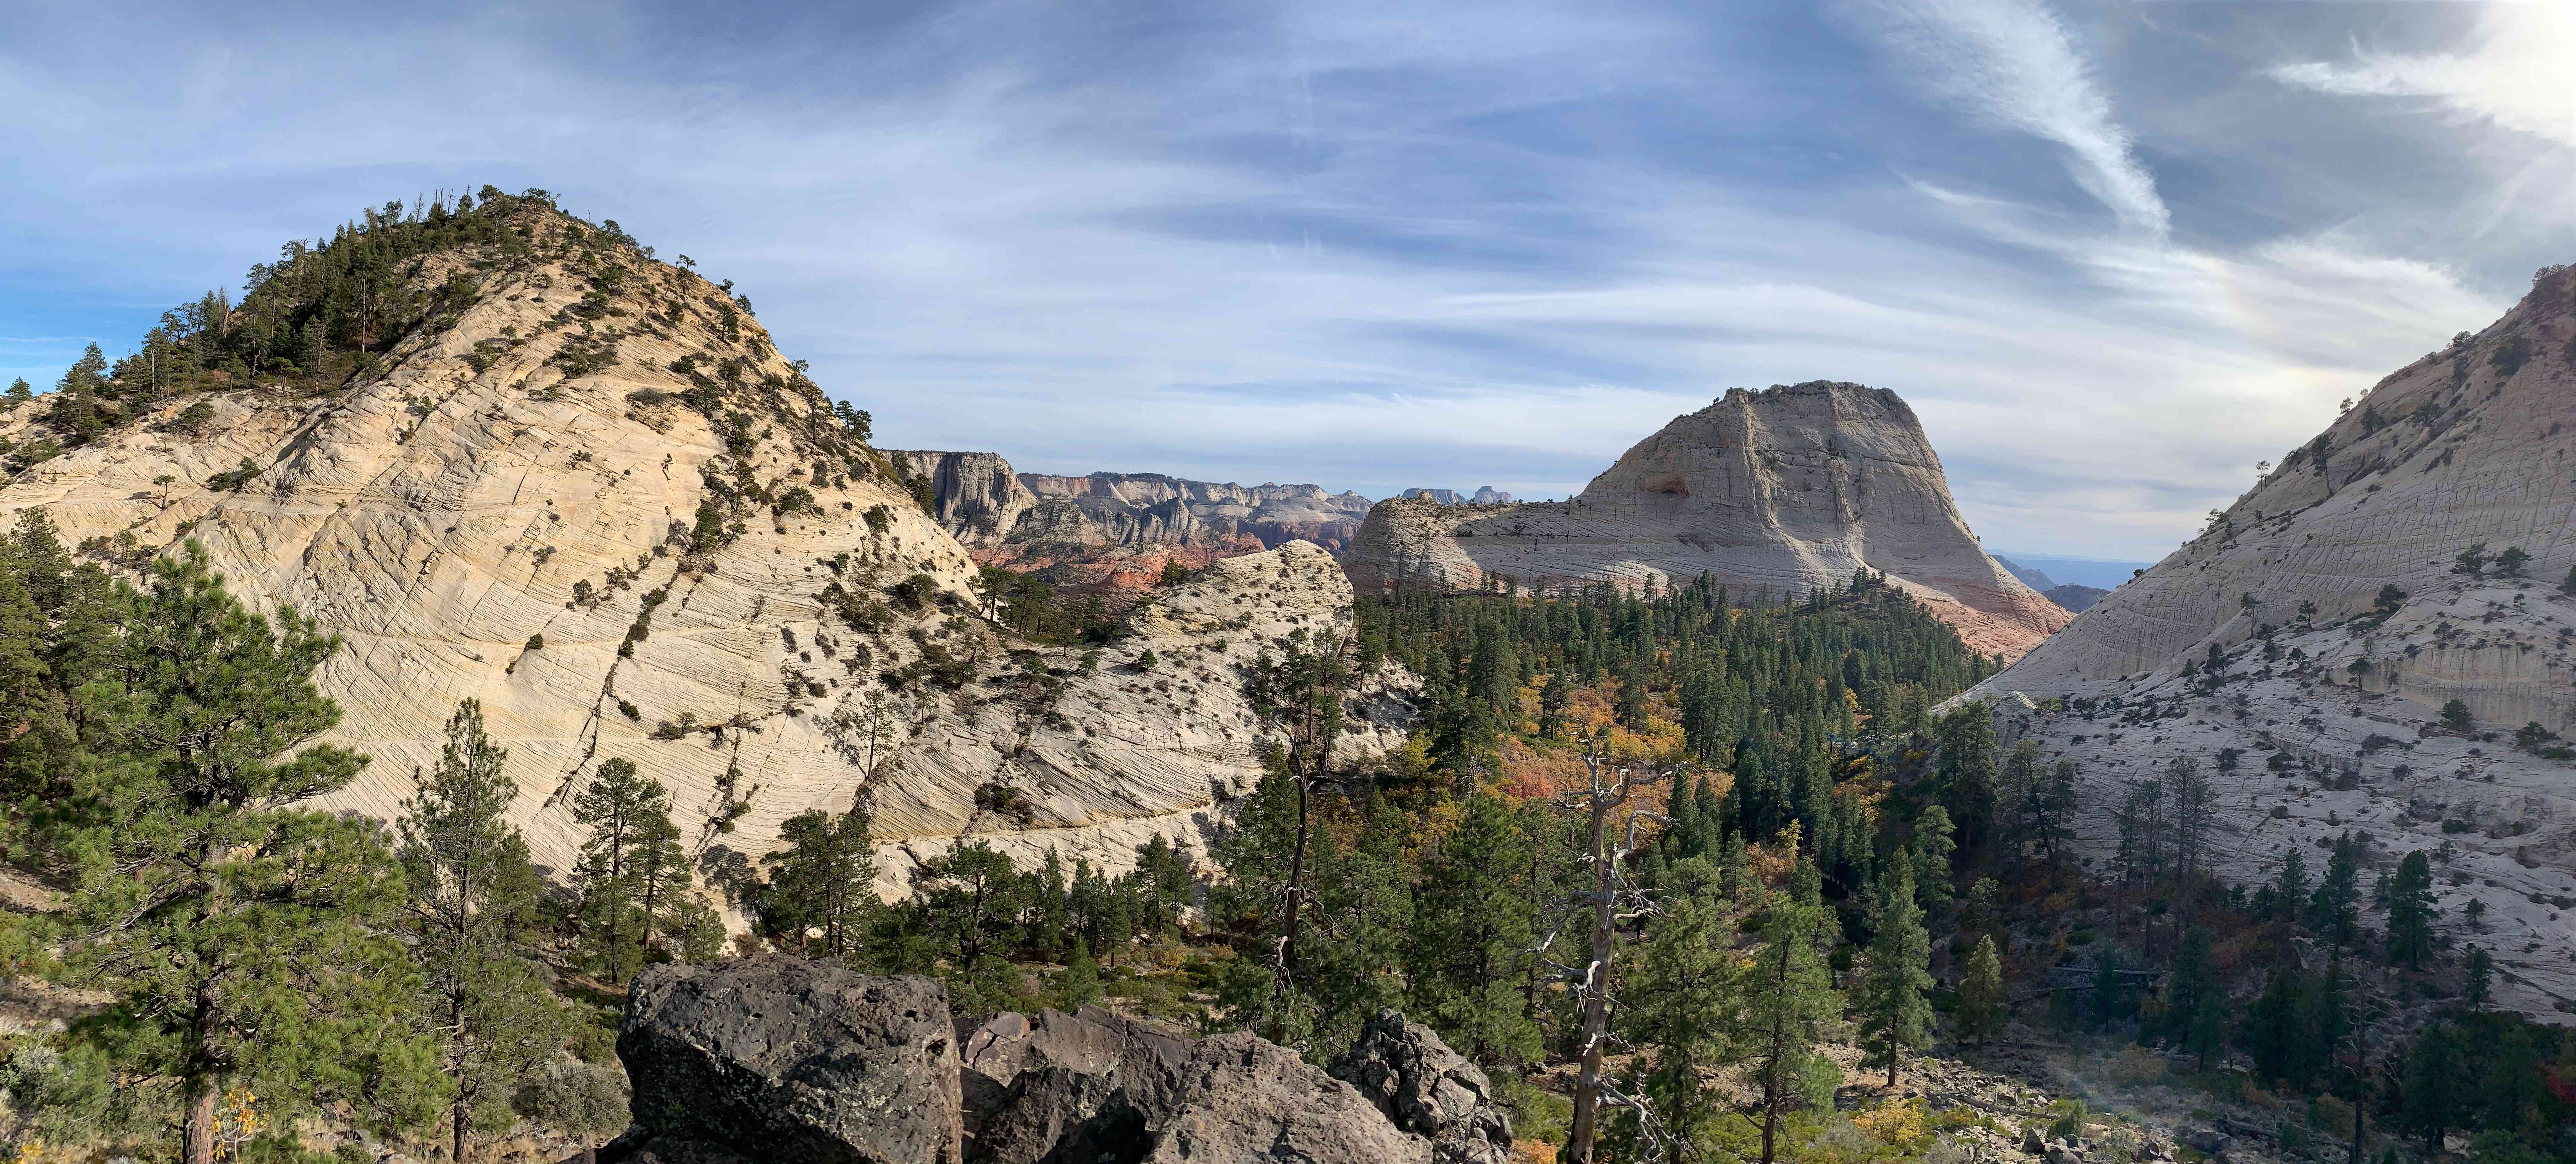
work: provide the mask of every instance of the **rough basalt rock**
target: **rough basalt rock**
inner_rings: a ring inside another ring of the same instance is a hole
[[[971,1164],[1038,1164],[1042,1161],[1135,1160],[1151,1148],[1150,1128],[1166,1119],[1193,1048],[1192,1040],[1168,1029],[1088,1006],[1073,1016],[1047,1009],[1031,1017],[1007,1012],[985,1021],[963,1037],[961,1067],[968,1160]]]
[[[630,990],[617,1047],[633,1088],[632,1111],[637,1124],[655,1136],[672,1138],[672,1159],[692,1140],[755,1159],[789,1159],[827,1164],[958,1164],[961,1158],[960,1090],[956,1044],[944,988],[927,977],[866,977],[833,963],[772,953],[708,966],[659,966],[645,969]]]
[[[1742,594],[1766,586],[1776,593],[1844,583],[1862,568],[1882,572],[1957,628],[1972,648],[2016,658],[2072,618],[1986,555],[1952,502],[1940,464],[1912,411],[1893,392],[1844,383],[1815,382],[1754,392],[1736,389],[1701,411],[1680,417],[1631,449],[1571,501],[1468,508],[1397,498],[1377,505],[1342,560],[1356,587],[1375,593],[1408,586],[1477,591],[1507,580],[1522,588],[1597,583],[1668,586],[1708,574]]]
[[[1388,1009],[1367,1022],[1351,1048],[1329,1070],[1334,1077],[1352,1084],[1399,1128],[1432,1140],[1435,1159],[1443,1164],[1501,1164],[1510,1157],[1513,1142],[1508,1119],[1494,1102],[1488,1077],[1469,1060],[1450,1049],[1431,1029]]]
[[[606,1164],[733,1164],[744,1159],[863,1164],[1235,1164],[1287,1160],[1316,1164],[1422,1164],[1499,1160],[1488,1147],[1508,1143],[1508,1131],[1483,1096],[1484,1079],[1420,1026],[1383,1014],[1347,1061],[1375,1096],[1306,1063],[1293,1052],[1242,1032],[1197,1041],[1171,1029],[1100,1010],[1003,1014],[964,1027],[952,1024],[943,989],[927,979],[866,977],[831,963],[768,955],[710,965],[653,967],[632,988],[618,1047],[633,1082],[635,1126],[595,1155]]]
[[[1290,1160],[1311,1164],[1428,1164],[1433,1159],[1430,1141],[1398,1129],[1357,1089],[1305,1063],[1293,1052],[1240,1031],[1200,1041],[1182,1072],[1171,1115],[1159,1125],[1143,1164],[1252,1164],[1256,1161]]]

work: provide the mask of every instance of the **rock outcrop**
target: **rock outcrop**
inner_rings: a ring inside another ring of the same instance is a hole
[[[478,698],[521,792],[511,812],[541,866],[568,870],[584,835],[570,805],[604,760],[622,757],[664,785],[709,886],[741,886],[792,814],[873,801],[884,889],[900,890],[913,859],[975,835],[1028,862],[1052,848],[1116,869],[1158,831],[1193,849],[1259,773],[1255,742],[1264,734],[1242,692],[1249,661],[1295,629],[1329,634],[1350,622],[1350,588],[1328,553],[1302,541],[1218,563],[1183,586],[1156,588],[1097,653],[1018,642],[978,615],[970,555],[913,497],[897,467],[864,443],[726,291],[531,199],[486,203],[503,240],[420,255],[392,290],[440,306],[341,382],[241,371],[150,394],[127,385],[128,420],[30,465],[73,437],[50,395],[0,416],[0,452],[16,451],[19,471],[0,488],[0,516],[39,508],[91,558],[128,572],[189,536],[202,541],[234,592],[258,608],[290,604],[346,641],[315,677],[345,714],[328,739],[374,757],[360,778],[321,806],[394,818],[461,698]],[[1361,750],[1400,739],[1404,707],[1381,699],[1353,706]]]
[[[1508,1121],[1494,1102],[1488,1077],[1469,1060],[1450,1049],[1427,1027],[1390,1010],[1380,1012],[1363,1027],[1353,1046],[1331,1067],[1332,1076],[1354,1085],[1397,1127],[1433,1141],[1434,1159],[1442,1164],[1501,1164],[1510,1158],[1513,1143]]]
[[[924,978],[869,978],[831,963],[772,955],[699,966],[649,968],[630,996],[617,1049],[634,1082],[633,1129],[597,1154],[599,1160],[674,1164],[779,1159],[890,1164],[1186,1164],[1295,1160],[1318,1164],[1430,1164],[1434,1161],[1501,1161],[1509,1127],[1484,1097],[1485,1079],[1426,1030],[1393,1014],[1382,1016],[1343,1062],[1370,1093],[1306,1064],[1293,1052],[1240,1032],[1196,1041],[1175,1031],[1101,1010],[998,1015],[961,1031],[952,1026],[943,992]]]
[[[2117,590],[1978,691],[2002,709],[2007,729],[2083,766],[2089,810],[2076,816],[2093,845],[2110,847],[2112,813],[2128,784],[2179,757],[2199,760],[2223,807],[2217,871],[2237,882],[2267,877],[2283,852],[2355,830],[2368,836],[2372,863],[2389,866],[2413,849],[2434,852],[2447,931],[2495,951],[2498,999],[2551,1018],[2576,1008],[2576,935],[2561,918],[2576,905],[2576,754],[2559,738],[2576,733],[2576,600],[2560,582],[2576,569],[2576,350],[2576,272],[2554,267],[2496,324],[2392,374],[2173,554]],[[2482,929],[2467,926],[2465,906],[2484,902]],[[2441,714],[2456,699],[2467,725]]]
[[[927,482],[938,519],[979,563],[1038,572],[1053,582],[1132,594],[1153,585],[1169,561],[1194,570],[1221,558],[1273,549],[1301,539],[1338,554],[1356,533],[1371,504],[1355,493],[1331,494],[1314,485],[1208,483],[1152,474],[1095,473],[1078,477],[1015,472],[997,453],[906,451],[887,454],[909,474]]]
[[[1910,409],[1891,391],[1841,383],[1816,382],[1755,392],[1734,389],[1706,409],[1680,417],[1630,450],[1571,501],[1486,508],[1397,499],[1376,505],[1343,561],[1356,586],[1373,592],[1411,586],[1474,590],[1508,579],[1518,587],[1687,581],[1704,573],[1740,590],[1800,590],[1845,582],[1859,569],[1878,571],[1928,605],[1976,649],[2017,658],[2070,618],[1985,555],[1952,502],[1940,464]]]
[[[744,1158],[810,1161],[827,1164],[957,1164],[963,1144],[956,1041],[944,987],[927,977],[868,978],[829,962],[769,953],[706,967],[654,966],[639,975],[628,994],[617,1050],[629,1073],[635,1122],[649,1129],[657,1156],[681,1158],[729,1152]]]

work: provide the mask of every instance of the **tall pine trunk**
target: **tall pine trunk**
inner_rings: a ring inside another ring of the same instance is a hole
[[[190,1056],[186,1071],[186,1091],[188,1103],[184,1133],[184,1164],[214,1164],[216,1151],[216,1124],[218,1116],[218,1084],[207,1048],[213,1034],[215,1002],[212,981],[199,983],[194,1001],[192,1032],[198,1048]]]
[[[1591,806],[1590,855],[1595,875],[1590,973],[1593,977],[1587,988],[1581,1026],[1583,1057],[1574,1097],[1574,1107],[1565,1164],[1592,1164],[1601,1086],[1602,1061],[1609,1012],[1608,989],[1614,925],[1613,872],[1606,848],[1606,832],[1610,803],[1596,795]]]

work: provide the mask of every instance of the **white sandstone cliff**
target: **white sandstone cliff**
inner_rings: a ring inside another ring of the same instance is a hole
[[[329,739],[373,756],[366,773],[325,805],[391,818],[438,752],[442,725],[462,698],[480,699],[522,793],[512,812],[542,866],[567,870],[582,839],[569,802],[605,759],[622,756],[665,785],[709,884],[738,883],[797,811],[846,809],[863,790],[874,801],[884,889],[899,887],[913,857],[976,835],[1027,861],[1051,847],[1118,869],[1157,831],[1194,850],[1260,769],[1242,669],[1294,630],[1331,634],[1349,626],[1351,590],[1328,554],[1304,542],[1218,563],[1188,585],[1155,591],[1098,654],[1014,642],[975,613],[968,553],[912,500],[887,461],[832,419],[827,401],[719,288],[532,204],[511,219],[531,249],[468,248],[426,256],[405,280],[415,290],[471,278],[472,304],[426,322],[383,357],[381,373],[335,389],[240,380],[161,401],[140,418],[29,469],[0,489],[0,515],[38,506],[90,554],[132,567],[190,535],[203,541],[235,592],[258,608],[290,603],[347,641],[316,678],[346,714]],[[1365,751],[1398,737],[1409,708],[1378,696],[1357,702],[1350,748]],[[23,444],[45,427],[50,397],[0,418],[0,436]],[[200,402],[214,415],[181,425]]]
[[[2368,835],[2372,863],[2386,869],[2414,849],[2433,853],[2445,934],[2495,953],[2500,1002],[2563,1021],[2576,1004],[2576,761],[2551,737],[2517,744],[2517,729],[2576,735],[2576,601],[2561,586],[2576,558],[2576,274],[2546,270],[2532,294],[2483,333],[2395,372],[2178,551],[2117,590],[1978,691],[2005,709],[2006,727],[2083,766],[2087,829],[2097,851],[2114,844],[2108,824],[2128,785],[2178,757],[2199,759],[2221,801],[2218,872],[2240,883],[2268,877],[2286,849],[2317,846],[2351,829]],[[2482,542],[2490,556],[2516,546],[2531,557],[2515,574],[2457,572],[2458,554]],[[2457,699],[2470,716],[2468,732],[2443,724],[2442,707]],[[2471,929],[2465,906],[2485,902],[2484,922]]]
[[[1736,389],[1701,411],[1680,417],[1633,448],[1569,502],[1455,507],[1403,499],[1379,503],[1343,561],[1355,584],[1367,592],[1411,585],[1480,590],[1501,576],[1522,587],[1597,582],[1668,585],[1706,573],[1735,588],[1805,589],[1848,581],[1858,569],[1881,571],[1947,621],[1976,649],[2015,658],[2068,621],[2068,613],[2024,586],[1983,552],[1950,498],[1940,463],[1910,409],[1892,392],[1845,383],[1817,382],[1753,392]]]

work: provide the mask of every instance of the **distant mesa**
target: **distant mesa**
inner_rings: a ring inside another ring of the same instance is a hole
[[[1437,496],[1394,498],[1375,507],[1344,557],[1345,570],[1364,593],[1416,587],[1464,590],[1599,583],[1667,586],[1706,573],[1746,594],[1779,594],[1844,583],[1860,570],[1882,572],[1954,625],[1975,649],[2016,658],[2072,618],[1985,554],[1953,503],[1939,462],[1913,413],[1894,392],[1854,384],[1819,381],[1755,392],[1735,388],[1703,410],[1678,418],[1630,450],[1570,501],[1469,506],[1441,504]]]
[[[1217,484],[1152,473],[1097,472],[1078,477],[1016,472],[1000,454],[983,452],[897,451],[886,454],[927,495],[930,511],[979,564],[1037,572],[1052,582],[1131,593],[1153,585],[1171,561],[1196,570],[1218,559],[1269,550],[1302,539],[1338,555],[1355,536],[1372,503],[1355,492],[1331,493],[1316,484]]]
[[[1510,493],[1483,486],[1470,495],[1463,496],[1454,490],[1437,488],[1415,487],[1402,490],[1400,496],[1406,499],[1423,500],[1446,506],[1471,505],[1513,505],[1513,498]]]

